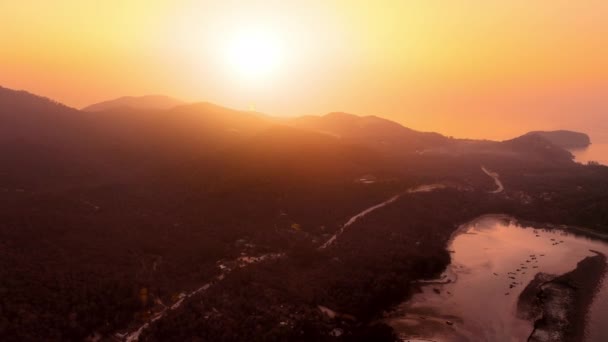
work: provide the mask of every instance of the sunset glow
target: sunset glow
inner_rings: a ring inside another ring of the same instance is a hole
[[[608,341],[608,67],[608,0],[8,0],[0,0],[0,341],[106,341],[129,342],[174,341],[260,342],[323,341]]]
[[[273,72],[279,72],[280,65],[283,57],[283,53],[281,43],[272,33],[253,30],[246,30],[248,31],[238,33],[228,42],[228,46],[225,57],[228,63],[228,67],[238,75],[235,75],[246,81],[255,82],[263,82],[265,78],[272,77]]]
[[[600,0],[578,2],[563,0],[517,1],[417,1],[385,1],[380,4],[346,1],[253,1],[249,2],[136,0],[128,1],[1,1],[0,6],[1,35],[0,74],[3,85],[37,92],[76,107],[124,95],[166,94],[190,101],[204,100],[244,109],[253,101],[261,111],[281,117],[339,110],[353,113],[383,115],[412,127],[459,136],[477,136],[492,129],[493,134],[486,138],[506,138],[530,128],[556,128],[600,124],[601,114],[608,110],[604,100],[608,82],[608,2]]]

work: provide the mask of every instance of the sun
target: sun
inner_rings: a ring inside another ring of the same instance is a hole
[[[240,78],[247,81],[260,81],[268,80],[271,76],[275,76],[283,61],[283,45],[278,35],[272,32],[261,30],[247,30],[236,34],[228,41],[226,55],[226,60],[230,69]]]

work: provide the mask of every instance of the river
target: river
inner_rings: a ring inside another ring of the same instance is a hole
[[[451,240],[448,249],[452,254],[452,262],[440,279],[423,283],[421,291],[388,315],[386,320],[397,332],[404,341],[526,341],[533,329],[533,322],[518,318],[516,310],[518,298],[525,286],[540,272],[559,275],[574,270],[579,261],[595,254],[589,249],[608,254],[608,245],[603,241],[577,235],[562,229],[541,229],[520,225],[513,218],[497,215],[487,215],[479,218],[461,227]],[[608,281],[604,281],[590,308],[587,318],[586,336],[588,341],[608,341],[608,326],[604,323],[608,314]]]

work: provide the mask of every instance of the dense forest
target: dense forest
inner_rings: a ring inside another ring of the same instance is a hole
[[[608,166],[576,164],[568,151],[535,134],[503,142],[459,140],[412,130],[384,119],[336,113],[325,116],[279,120],[256,113],[236,111],[209,104],[181,104],[165,110],[107,109],[102,112],[82,112],[31,94],[0,88],[0,335],[2,341],[119,340],[162,312],[166,313],[143,331],[139,339],[157,341],[226,341],[395,340],[391,328],[376,322],[383,312],[414,293],[414,280],[432,278],[441,273],[451,259],[445,245],[458,226],[485,213],[504,213],[532,221],[585,227],[608,233]],[[326,249],[318,248],[355,215],[398,194],[396,200],[358,219]],[[494,180],[481,170],[483,165],[500,175],[505,191],[493,194]],[[409,194],[407,190],[423,184],[443,184],[443,190]],[[244,265],[237,260],[270,254],[280,257]],[[185,299],[180,294],[191,293],[206,283],[210,287]]]

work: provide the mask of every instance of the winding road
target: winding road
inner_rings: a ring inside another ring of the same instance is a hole
[[[504,188],[503,184],[500,179],[500,175],[497,173],[489,170],[484,167],[486,166],[481,166],[482,171],[493,179],[497,187],[497,189],[490,192],[490,193],[494,193],[494,194],[503,192]]]
[[[168,313],[176,310],[181,307],[185,300],[208,290],[212,285],[216,284],[225,278],[225,276],[234,270],[239,268],[243,268],[249,265],[261,262],[267,260],[278,259],[285,255],[281,253],[271,253],[255,257],[247,256],[240,257],[235,260],[237,267],[232,268],[223,268],[224,272],[216,277],[214,279],[195,290],[189,293],[181,293],[178,298],[178,300],[169,307],[166,307],[162,310],[158,312],[151,318],[137,328],[128,333],[118,333],[114,334],[115,337],[125,342],[134,342],[139,340],[139,338],[143,331],[150,327],[151,324],[163,318]]]
[[[322,245],[319,248],[320,250],[325,249],[330,246],[336,241],[338,237],[344,233],[347,228],[363,217],[378,209],[387,205],[394,202],[404,194],[398,194],[381,203],[375,205],[366,209],[352,217],[332,236]],[[430,192],[447,187],[442,184],[427,184],[408,189],[405,193],[417,193]]]
[[[270,253],[258,257],[246,256],[239,257],[235,261],[238,267],[230,268],[223,268],[223,272],[212,280],[193,291],[189,293],[181,293],[177,301],[170,306],[164,308],[144,323],[126,333],[115,333],[114,336],[124,342],[133,342],[138,341],[141,334],[155,322],[161,319],[167,314],[180,308],[187,299],[206,291],[212,286],[224,279],[226,275],[236,269],[246,267],[249,265],[269,260],[284,258],[284,253]],[[332,236],[322,245],[318,248],[321,250],[330,246],[344,233],[347,228],[363,217],[382,207],[394,202],[405,194],[421,193],[430,192],[447,187],[442,184],[426,184],[408,189],[405,193],[395,195],[381,203],[372,206],[353,216]]]

